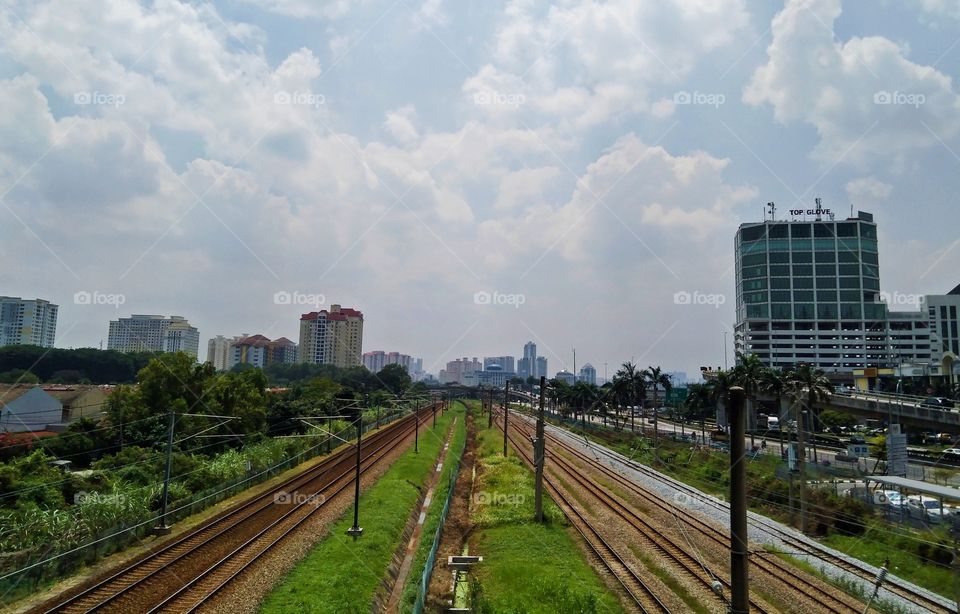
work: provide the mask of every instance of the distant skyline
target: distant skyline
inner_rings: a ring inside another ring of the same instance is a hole
[[[140,3],[116,0],[93,12],[82,3],[15,0],[0,5],[0,240],[0,294],[46,299],[58,305],[57,347],[106,347],[109,320],[136,314],[182,314],[207,339],[244,333],[297,339],[300,314],[337,303],[364,311],[363,350],[395,348],[424,359],[423,369],[434,374],[457,356],[522,356],[523,342],[534,340],[554,371],[589,361],[601,376],[628,360],[696,375],[701,365],[723,366],[724,330],[732,365],[734,313],[734,234],[739,223],[763,220],[765,203],[775,201],[781,214],[812,207],[816,196],[841,219],[853,209],[871,211],[877,220],[882,291],[939,295],[959,284],[960,172],[960,9],[955,2],[806,0],[637,3],[632,0],[508,0],[473,4],[436,0],[316,3],[297,0]]]

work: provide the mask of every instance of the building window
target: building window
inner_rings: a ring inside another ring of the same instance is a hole
[[[794,304],[794,313],[796,319],[815,319],[815,313],[813,304],[802,303]]]
[[[771,304],[771,318],[776,319],[790,319],[792,316],[791,310],[791,306],[788,302],[787,304]]]
[[[791,224],[791,237],[811,237],[811,226],[808,224]]]

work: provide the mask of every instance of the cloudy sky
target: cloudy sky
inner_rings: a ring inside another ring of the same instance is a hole
[[[0,294],[47,298],[61,304],[58,347],[96,346],[106,340],[108,320],[132,313],[180,314],[199,328],[202,340],[218,334],[260,333],[297,339],[299,315],[321,301],[360,308],[366,315],[364,349],[396,350],[420,356],[432,373],[455,356],[518,355],[529,338],[551,359],[551,370],[591,361],[601,374],[626,359],[686,371],[723,361],[724,331],[733,327],[733,235],[739,223],[762,219],[764,203],[775,200],[780,210],[812,206],[815,197],[844,218],[852,208],[873,212],[879,224],[883,290],[941,294],[960,282],[957,195],[960,190],[960,2],[956,0],[607,0],[511,1],[387,0],[61,1],[1,0],[0,19]],[[90,305],[76,303],[77,292],[96,293]],[[677,305],[678,291],[700,299]]]

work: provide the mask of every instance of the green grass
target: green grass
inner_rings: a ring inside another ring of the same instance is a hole
[[[454,433],[440,477],[435,489],[431,505],[427,514],[416,553],[403,590],[400,605],[400,612],[411,612],[417,597],[427,557],[432,546],[434,536],[438,528],[441,513],[446,499],[450,490],[453,470],[465,446],[466,438],[465,418],[462,418]],[[461,407],[464,402],[456,402],[453,407]],[[479,407],[479,402],[471,402],[471,406]]]
[[[436,431],[429,427],[420,432],[418,455],[411,448],[401,456],[379,480],[360,498],[360,524],[365,532],[356,541],[346,536],[346,530],[352,525],[353,513],[352,507],[331,527],[331,533],[270,592],[260,611],[266,613],[306,612],[315,613],[365,613],[370,611],[373,597],[400,542],[404,527],[420,494],[419,488],[435,470],[436,462],[444,443],[448,425],[456,416],[458,432],[464,428],[463,406],[455,406],[452,410],[438,417]]]
[[[888,527],[882,527],[879,521],[871,521],[871,527],[864,536],[852,537],[835,534],[820,540],[826,545],[876,566],[882,566],[886,558],[890,560],[890,573],[949,598],[953,598],[954,574],[948,565],[949,550],[941,553],[945,565],[938,565],[925,562],[917,552],[917,542],[909,536],[894,532]],[[949,549],[952,543],[944,527],[934,532],[922,533],[917,537],[932,542],[939,542],[942,548]]]
[[[548,497],[544,498],[545,524],[534,523],[534,477],[513,451],[506,459],[502,455],[502,432],[484,428],[487,422],[478,419],[478,447],[479,479],[475,486],[472,516],[476,529],[471,539],[471,553],[483,556],[484,560],[471,579],[475,613],[492,613],[619,612],[623,611],[618,599],[608,590],[582,555],[560,510]]]

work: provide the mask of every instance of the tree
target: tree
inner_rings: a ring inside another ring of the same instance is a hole
[[[719,371],[714,375],[709,384],[711,393],[711,398],[715,406],[721,404],[727,409],[729,397],[729,392],[732,387],[736,386],[732,371]],[[717,428],[720,429],[728,425],[722,425],[717,419]]]
[[[821,370],[815,369],[808,364],[802,364],[787,374],[787,390],[794,406],[798,432],[797,459],[799,471],[801,507],[801,531],[807,532],[806,493],[806,459],[804,445],[805,439],[804,408],[812,416],[814,404],[819,401],[825,400],[832,389],[832,385]]]
[[[754,442],[754,431],[756,427],[756,414],[757,398],[760,391],[765,366],[755,354],[745,354],[737,352],[737,364],[733,370],[733,379],[735,384],[743,388],[745,396],[750,403],[750,408],[748,424],[750,429],[751,447]]]
[[[633,406],[641,406],[646,394],[646,380],[642,372],[638,370],[634,363],[624,362],[613,378],[614,391],[620,403],[626,404],[629,408],[631,420],[631,430],[635,430]]]
[[[402,396],[405,391],[411,386],[412,380],[406,368],[399,364],[389,364],[377,373],[376,377],[384,389],[396,396]]]
[[[783,454],[782,424],[781,420],[782,416],[782,399],[786,392],[787,381],[782,370],[771,368],[766,368],[761,372],[760,381],[760,390],[775,397],[776,414],[778,419],[778,431],[780,443],[780,453]]]
[[[648,384],[652,387],[654,399],[653,416],[653,427],[654,463],[659,463],[659,457],[658,416],[658,396],[657,391],[659,386],[664,389],[665,394],[673,387],[669,376],[665,373],[663,373],[660,367],[651,366],[642,373]]]
[[[688,416],[691,419],[699,420],[701,424],[701,432],[705,431],[704,421],[707,416],[715,413],[716,408],[716,404],[712,397],[710,387],[705,384],[691,384],[688,388],[687,402]]]

